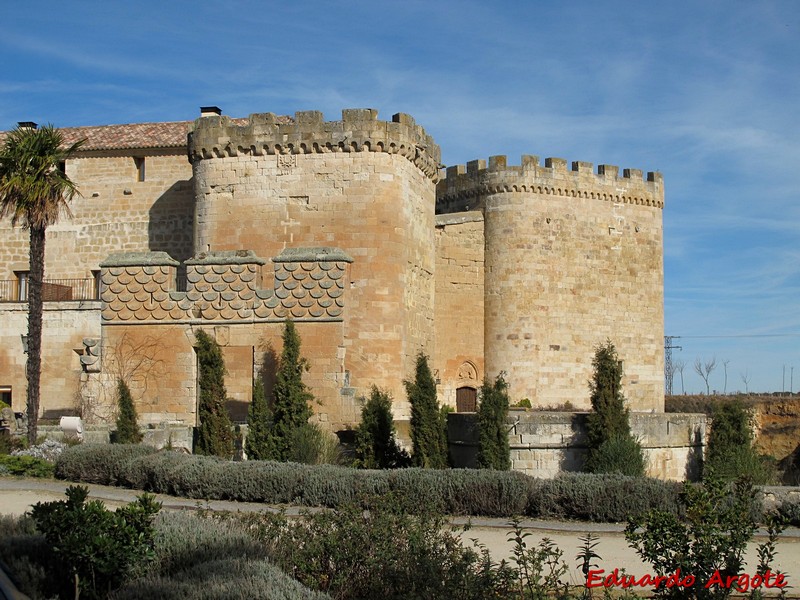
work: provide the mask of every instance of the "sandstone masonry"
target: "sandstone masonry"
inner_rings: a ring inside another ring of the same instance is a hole
[[[355,425],[360,409],[359,399],[374,384],[391,392],[397,419],[410,418],[402,381],[412,376],[415,355],[423,351],[431,357],[441,401],[461,411],[474,410],[481,381],[506,371],[514,401],[529,397],[534,407],[587,407],[593,347],[611,338],[624,362],[625,392],[633,412],[663,413],[663,295],[662,234],[663,182],[660,174],[586,163],[523,156],[519,166],[510,166],[503,155],[443,169],[437,143],[412,117],[400,113],[383,122],[372,109],[343,110],[341,120],[328,121],[317,111],[298,112],[291,118],[266,113],[235,120],[208,106],[197,121],[64,129],[67,140],[88,139],[81,152],[64,166],[82,193],[71,205],[72,214],[47,231],[46,277],[55,301],[46,305],[42,411],[46,417],[79,410],[89,421],[103,422],[113,418],[115,378],[128,379],[144,423],[195,426],[197,397],[194,333],[200,328],[215,336],[226,356],[231,414],[243,421],[256,374],[271,384],[286,318],[296,321],[310,369],[305,376],[317,399],[314,419],[335,431]],[[24,278],[27,271],[27,233],[0,222],[0,385],[18,411],[24,408],[25,382],[21,337],[25,332]]]

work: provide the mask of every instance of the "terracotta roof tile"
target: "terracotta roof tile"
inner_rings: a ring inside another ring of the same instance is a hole
[[[85,151],[92,150],[107,150],[157,148],[185,148],[187,144],[187,136],[190,124],[194,121],[180,121],[176,122],[165,122],[75,127],[60,129],[68,145],[82,139],[86,140],[81,149]],[[242,125],[248,123],[248,118],[231,119],[235,124]],[[293,121],[290,116],[279,117],[279,123],[289,123]],[[5,140],[6,132],[0,132],[0,144]]]

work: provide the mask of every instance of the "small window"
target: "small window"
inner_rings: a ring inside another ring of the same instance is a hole
[[[26,302],[28,299],[28,293],[29,271],[19,271],[14,273],[17,281],[17,292],[16,297],[18,302]]]
[[[58,165],[58,169],[61,173],[66,174],[66,161],[59,161]]]
[[[101,270],[93,270],[91,271],[93,282],[93,299],[101,299]]]
[[[9,406],[12,406],[12,386],[0,386],[0,402],[2,402]]]
[[[134,161],[137,173],[137,182],[145,182],[145,157],[134,157]]]

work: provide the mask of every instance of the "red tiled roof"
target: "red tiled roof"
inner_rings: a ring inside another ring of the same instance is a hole
[[[168,122],[91,126],[64,128],[59,129],[63,135],[66,144],[71,144],[82,139],[86,140],[81,147],[81,151],[151,148],[179,148],[186,147],[189,128],[192,121],[180,121],[178,122]],[[238,118],[231,120],[238,125],[248,124],[249,118]],[[282,116],[277,118],[279,123],[292,123],[291,117]],[[0,132],[0,144],[5,140],[6,132]]]
[[[82,150],[98,150],[144,148],[177,148],[186,146],[190,121],[150,123],[62,128],[60,130],[67,144],[71,144],[82,139],[86,140],[81,147]]]

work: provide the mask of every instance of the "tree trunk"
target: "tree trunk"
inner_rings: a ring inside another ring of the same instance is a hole
[[[29,445],[34,445],[37,439],[40,398],[41,357],[42,337],[42,315],[43,311],[42,290],[44,275],[45,241],[45,228],[30,228],[30,265],[28,295],[28,354],[26,367],[27,383],[27,397],[28,439]]]

